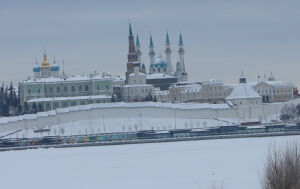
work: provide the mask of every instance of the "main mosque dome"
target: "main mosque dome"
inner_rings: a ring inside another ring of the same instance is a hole
[[[160,57],[156,59],[154,63],[150,65],[151,68],[155,67],[156,68],[160,68],[158,67],[163,68],[165,68],[167,65],[165,60]]]

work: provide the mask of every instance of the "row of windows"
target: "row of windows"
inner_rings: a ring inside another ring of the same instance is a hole
[[[160,68],[157,69],[158,71],[159,74],[161,71],[161,69]],[[152,71],[154,74],[156,70],[154,69]],[[166,68],[164,68],[163,71],[166,72]]]
[[[293,91],[290,89],[280,89],[282,90],[276,89],[278,90],[273,90],[273,93],[290,93]],[[272,91],[270,88],[269,90],[267,89],[263,90],[257,90],[257,91],[259,94],[263,93],[261,94],[271,93]]]
[[[81,92],[84,88],[84,91],[88,91],[89,90],[89,86],[87,85],[83,86],[78,86],[77,91]],[[62,91],[61,87],[56,87],[55,91],[56,93],[60,93]],[[63,92],[68,92],[69,90],[67,86],[64,86],[63,88]],[[76,88],[75,86],[71,86],[71,92],[76,92]],[[53,87],[49,87],[49,93],[54,93],[54,89]],[[96,90],[100,90],[100,86],[98,85],[97,84]],[[106,85],[106,90],[108,90],[109,89],[109,85]],[[37,92],[40,93],[41,93],[41,89],[39,88]],[[31,93],[31,89],[28,89],[28,93],[30,94]],[[47,88],[45,88],[45,92],[47,93]]]

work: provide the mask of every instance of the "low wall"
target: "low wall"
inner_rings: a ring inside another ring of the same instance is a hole
[[[107,118],[135,118],[140,116],[144,117],[161,118],[173,118],[175,117],[185,119],[195,119],[236,118],[238,117],[242,119],[258,119],[267,117],[275,114],[276,111],[279,111],[284,104],[269,104],[251,108],[250,112],[236,107],[230,107],[226,104],[204,104],[188,103],[176,104],[155,102],[142,102],[140,103],[116,103],[94,104],[64,108],[41,113],[5,118],[0,118],[0,133],[5,133],[28,128],[42,128],[46,126],[49,126],[81,120],[89,120]]]

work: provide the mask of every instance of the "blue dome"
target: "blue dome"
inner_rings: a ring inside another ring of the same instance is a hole
[[[166,61],[160,58],[156,59],[155,63],[154,63],[150,65],[151,68],[155,67],[159,67],[163,68],[167,66]]]
[[[59,66],[57,65],[53,65],[55,66],[51,66],[51,71],[59,71]]]
[[[33,72],[40,72],[41,71],[41,67],[37,65],[35,67],[34,65]]]

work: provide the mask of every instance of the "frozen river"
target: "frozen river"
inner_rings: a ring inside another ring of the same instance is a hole
[[[255,138],[230,139],[197,141],[165,143],[91,147],[79,148],[55,149],[45,149],[18,151],[0,152],[1,171],[0,174],[1,182],[0,184],[1,188],[19,189],[19,188],[42,189],[60,189],[103,188],[118,189],[122,188],[135,189],[164,189],[168,188],[177,189],[187,188],[192,189],[210,188],[214,184],[222,184],[225,189],[247,189],[260,188],[260,180],[264,164],[269,148],[275,144],[282,146],[288,142],[292,142],[299,141],[300,136],[287,136],[283,137]]]

